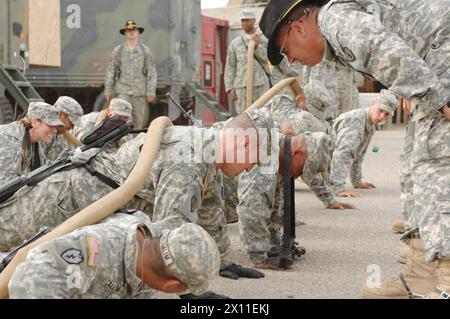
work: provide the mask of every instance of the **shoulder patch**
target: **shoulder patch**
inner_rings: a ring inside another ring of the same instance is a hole
[[[354,54],[349,48],[345,47],[342,49],[344,56],[344,57],[347,61],[352,62],[356,61],[356,58]]]
[[[65,251],[61,254],[61,258],[66,262],[69,264],[73,265],[77,265],[81,264],[84,260],[84,256],[81,250],[72,248]]]
[[[194,213],[196,211],[197,205],[197,198],[194,194],[191,199],[191,213]]]
[[[99,265],[99,261],[100,247],[95,237],[91,236],[87,236],[86,238],[86,242],[88,251],[88,266],[94,268],[95,268]]]

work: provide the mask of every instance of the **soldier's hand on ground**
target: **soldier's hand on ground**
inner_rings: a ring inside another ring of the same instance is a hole
[[[345,192],[338,193],[337,196],[340,197],[355,198],[360,197],[360,194],[356,192],[350,191],[343,191]]]
[[[156,100],[156,96],[147,96],[147,101],[148,103],[152,103]]]
[[[359,189],[375,189],[376,187],[375,185],[370,183],[364,182],[362,183],[361,183],[354,188]]]
[[[236,93],[234,89],[233,89],[228,92],[228,93],[232,99],[233,101],[237,101],[238,98]]]
[[[356,209],[356,206],[353,205],[348,203],[340,202],[334,202],[328,206],[328,209],[340,209],[338,210],[347,209]]]
[[[231,299],[231,298],[225,295],[223,295],[217,294],[211,291],[208,291],[200,295],[195,295],[191,293],[178,296],[181,298],[179,299]]]
[[[223,277],[236,280],[241,277],[249,278],[253,278],[257,279],[265,277],[264,273],[261,272],[251,268],[246,268],[236,264],[233,264],[221,270],[220,269],[219,275]]]

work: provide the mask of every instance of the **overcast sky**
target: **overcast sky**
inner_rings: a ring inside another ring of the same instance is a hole
[[[228,1],[229,0],[201,0],[201,4],[202,8],[210,8],[223,7],[227,5]]]

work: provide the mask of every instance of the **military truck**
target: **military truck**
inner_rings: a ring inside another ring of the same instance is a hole
[[[145,32],[141,35],[141,41],[151,48],[157,64],[158,77],[157,90],[158,100],[152,107],[152,117],[163,115],[176,119],[180,113],[174,108],[169,108],[165,93],[170,92],[179,97],[188,97],[193,94],[186,93],[186,87],[195,88],[195,84],[199,83],[201,20],[201,9],[200,0],[150,0],[146,1],[124,0],[60,0],[61,44],[61,68],[26,68],[25,75],[42,98],[52,104],[60,95],[69,95],[78,100],[83,107],[86,113],[103,106],[104,78],[108,59],[114,47],[125,41],[119,31],[128,19],[133,19],[145,28]],[[22,66],[20,47],[25,46],[24,55],[26,60],[26,43],[28,23],[27,0],[1,0],[0,5],[0,63]],[[0,91],[1,114],[9,113],[14,110],[14,98],[6,94],[13,105],[12,110]]]

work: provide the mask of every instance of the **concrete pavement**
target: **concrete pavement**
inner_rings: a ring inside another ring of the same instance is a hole
[[[360,298],[360,290],[368,279],[378,275],[378,269],[382,280],[388,279],[401,271],[402,265],[395,262],[402,244],[399,239],[391,230],[392,223],[400,217],[399,158],[405,134],[405,126],[394,126],[388,130],[376,132],[363,164],[363,172],[364,180],[375,184],[378,189],[361,191],[361,197],[356,199],[339,199],[356,205],[358,209],[338,211],[325,209],[320,201],[301,183],[296,184],[296,209],[307,225],[296,228],[299,243],[307,249],[307,254],[296,261],[292,270],[286,271],[264,271],[266,278],[258,280],[248,279],[231,280],[219,278],[212,283],[211,290],[235,298],[251,299],[266,298]],[[240,246],[238,224],[230,225],[230,232],[233,248],[233,258],[242,265],[251,266],[250,260]],[[381,150],[377,153],[372,152],[373,146],[378,146]],[[348,180],[348,188],[352,186]]]

